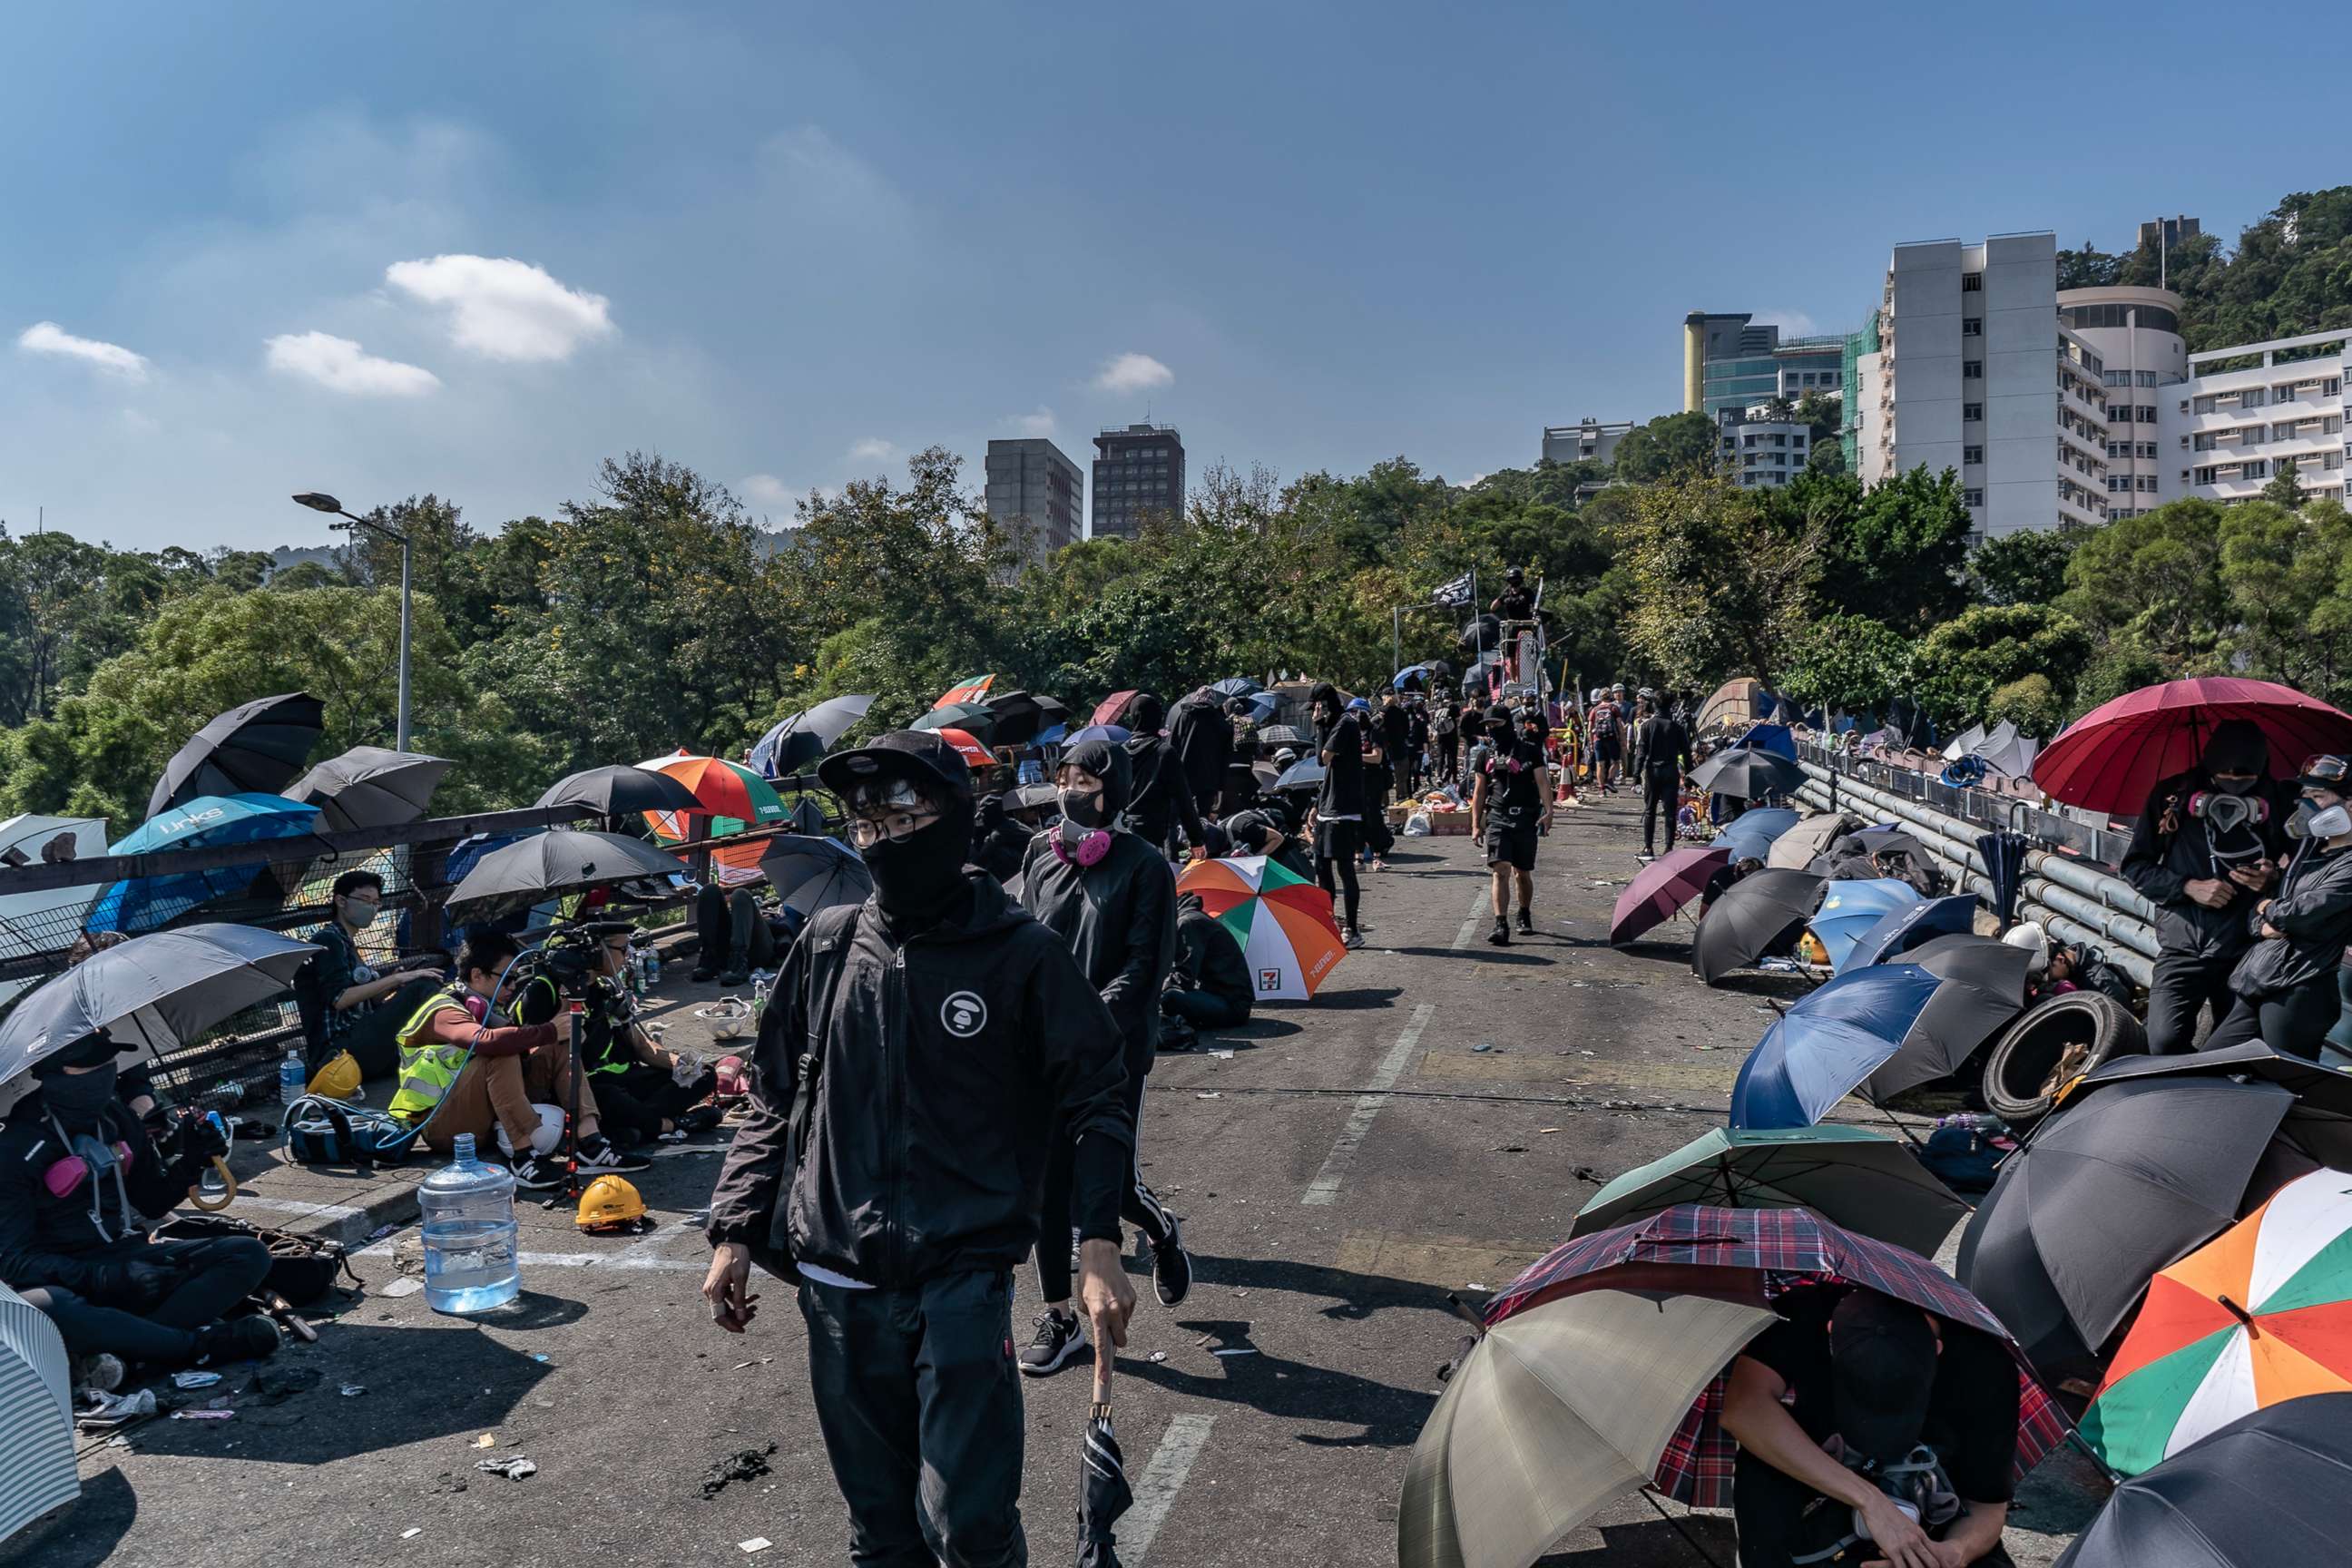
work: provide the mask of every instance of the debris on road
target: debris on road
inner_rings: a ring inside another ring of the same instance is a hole
[[[766,1537],[754,1537],[745,1541],[739,1542],[739,1550],[747,1554],[755,1553],[769,1549],[773,1543]]]
[[[235,1418],[236,1411],[227,1409],[183,1409],[173,1413],[171,1420],[224,1420]]]
[[[1473,1046],[1472,1050],[1475,1054],[1492,1052],[1499,1048],[1491,1041],[1482,1041]]]
[[[1527,1146],[1518,1144],[1507,1144],[1495,1147],[1494,1152],[1508,1153],[1517,1153],[1528,1152]]]
[[[777,1451],[777,1444],[772,1441],[762,1449],[745,1447],[712,1464],[706,1472],[700,1487],[705,1500],[715,1500],[731,1482],[754,1480],[772,1473],[767,1458]]]
[[[497,1436],[493,1433],[486,1433],[476,1438],[473,1446],[478,1448],[486,1448],[494,1447],[497,1443]]]
[[[538,1472],[535,1462],[525,1457],[516,1456],[499,1459],[484,1459],[477,1462],[477,1470],[503,1476],[512,1480],[520,1481]]]
[[[152,1390],[142,1389],[120,1394],[92,1393],[94,1405],[76,1415],[77,1429],[102,1430],[155,1415],[157,1407]]]
[[[1261,1353],[1255,1347],[1223,1347],[1213,1351],[1213,1354],[1221,1357],[1237,1357]]]
[[[339,1393],[341,1397],[350,1398],[364,1395],[368,1390],[363,1384],[347,1383],[340,1385]]]
[[[412,1526],[402,1532],[401,1539],[405,1540],[412,1539],[422,1533],[422,1527]]]
[[[1196,1093],[1196,1099],[1202,1100],[1214,1100],[1222,1098],[1222,1091],[1202,1091]]]
[[[1154,1363],[1164,1363],[1168,1358],[1168,1353],[1164,1351],[1156,1351],[1150,1353],[1149,1360]]]
[[[188,1370],[173,1373],[172,1380],[174,1386],[184,1390],[208,1387],[220,1383],[222,1374],[215,1371]]]

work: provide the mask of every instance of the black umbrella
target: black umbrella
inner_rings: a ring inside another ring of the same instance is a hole
[[[614,763],[569,774],[547,789],[534,805],[541,808],[578,807],[583,816],[619,816],[642,812],[698,812],[706,810],[690,788],[673,775],[649,769]]]
[[[1752,964],[1757,959],[1787,943],[1813,913],[1826,885],[1826,879],[1803,871],[1767,868],[1734,883],[1707,908],[1693,941],[1692,968],[1700,979],[1711,984],[1728,973]]]
[[[989,715],[993,731],[990,744],[1015,747],[1029,744],[1042,731],[1068,721],[1068,709],[1055,698],[1018,690],[991,697],[982,706]]]
[[[778,778],[811,769],[869,710],[875,699],[872,695],[855,694],[831,699],[788,716],[772,726],[751,750],[747,763],[767,778]]]
[[[1277,792],[1319,788],[1325,781],[1327,769],[1318,761],[1311,757],[1297,762],[1282,773],[1271,787]]]
[[[1864,853],[1873,856],[1896,853],[1925,859],[1927,852],[1916,837],[1905,829],[1889,827],[1866,827],[1847,836],[1843,842],[1859,847]]]
[[[2294,1095],[2296,1102],[2282,1124],[2282,1135],[2327,1167],[2352,1170],[2352,1073],[2275,1050],[2260,1040],[2221,1049],[2162,1056],[2134,1054],[2115,1058],[2086,1075],[2073,1089],[2069,1100],[2109,1084],[2181,1076],[2224,1077],[2279,1084]]]
[[[758,865],[786,907],[795,911],[803,921],[826,907],[863,902],[874,889],[872,876],[856,852],[835,840],[819,837],[780,835],[771,840]]]
[[[442,777],[452,764],[445,759],[362,745],[318,764],[281,793],[290,800],[320,807],[319,827],[324,830],[352,830],[404,825],[423,817]]]
[[[1737,745],[1724,751],[1692,770],[1691,781],[1709,793],[1753,800],[1775,794],[1792,795],[1804,784],[1804,775],[1799,764],[1778,754]]]
[[[987,705],[978,702],[961,702],[932,709],[914,721],[909,728],[920,731],[936,731],[951,728],[963,730],[984,746],[995,745],[996,715]]]
[[[804,795],[798,798],[791,809],[787,820],[792,832],[807,836],[824,837],[829,826],[824,811],[813,796]]]
[[[148,817],[158,816],[173,805],[199,796],[278,793],[302,773],[304,763],[323,731],[323,704],[319,699],[299,692],[257,700],[215,716],[170,759],[150,798]]]
[[[1244,677],[1226,678],[1212,683],[1205,689],[1220,698],[1247,697],[1262,689],[1258,683]]]
[[[2023,1011],[2031,953],[1992,939],[1966,933],[1939,936],[1904,954],[1904,961],[1926,968],[1941,982],[1894,1057],[1880,1066],[1862,1086],[1863,1095],[1876,1105],[1916,1085],[1953,1075],[1981,1044]]]
[[[1124,1455],[1113,1433],[1108,1388],[1112,1352],[1108,1346],[1097,1345],[1093,1401],[1083,1436],[1081,1476],[1079,1486],[1077,1568],[1118,1568],[1112,1526],[1132,1505],[1135,1498],[1126,1475]]]
[[[2001,831],[1980,836],[1974,841],[1987,868],[1987,876],[1992,889],[1992,901],[2000,931],[2005,933],[2013,922],[2025,869],[2025,856],[2032,844],[2025,837],[2012,832]]]
[[[2014,1334],[2035,1364],[2059,1375],[2086,1366],[2139,1300],[2153,1275],[2231,1226],[2244,1205],[2256,1172],[2294,1100],[2278,1085],[2186,1076],[2119,1083],[2101,1089],[2042,1123],[2027,1146],[2003,1162],[1994,1184],[1964,1232],[1958,1256],[1958,1277]]]
[[[2263,1568],[2336,1561],[2352,1537],[2352,1394],[2337,1392],[2286,1399],[2241,1417],[2121,1484],[2092,1522],[2057,1561],[2056,1568]]]
[[[447,902],[451,910],[468,904],[533,904],[554,895],[642,879],[663,879],[688,874],[686,864],[640,840],[609,833],[551,828],[483,856],[451,891]]]

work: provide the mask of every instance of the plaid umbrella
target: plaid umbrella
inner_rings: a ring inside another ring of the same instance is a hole
[[[1864,1287],[2001,1340],[2015,1359],[2021,1385],[2015,1473],[2021,1477],[2066,1435],[2064,1417],[2035,1378],[2011,1336],[1979,1300],[1926,1258],[1839,1228],[1805,1209],[1723,1208],[1685,1204],[1628,1226],[1569,1241],[1530,1267],[1484,1310],[1488,1328],[1551,1300],[1599,1289],[1660,1289],[1726,1299],[1769,1298],[1795,1284],[1836,1281]],[[1695,1507],[1728,1507],[1736,1445],[1720,1427],[1724,1382],[1721,1377],[1690,1407],[1652,1479],[1661,1492]]]

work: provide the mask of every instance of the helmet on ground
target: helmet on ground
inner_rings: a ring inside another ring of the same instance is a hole
[[[341,1050],[323,1064],[312,1077],[308,1086],[308,1093],[337,1100],[349,1100],[360,1090],[362,1079],[362,1070],[356,1059],[348,1050]]]
[[[2023,949],[2030,954],[2029,976],[2046,972],[2050,960],[2050,945],[2044,927],[2039,921],[2020,921],[2000,938],[2004,944]]]
[[[582,1194],[575,1219],[580,1229],[591,1232],[632,1227],[646,1215],[643,1200],[634,1185],[620,1176],[608,1174],[596,1177]]]

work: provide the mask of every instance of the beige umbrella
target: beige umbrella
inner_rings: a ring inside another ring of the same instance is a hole
[[[1570,1295],[1513,1315],[1491,1328],[1465,1359],[1415,1444],[1400,1503],[1399,1568],[1526,1568],[1608,1500],[1648,1484],[1670,1439],[1696,1400],[1738,1352],[1775,1319],[1761,1306],[1688,1295],[1601,1289]]]
[[[1803,870],[1823,851],[1842,825],[1851,820],[1842,813],[1817,813],[1807,816],[1773,841],[1767,858],[1767,867]]]

